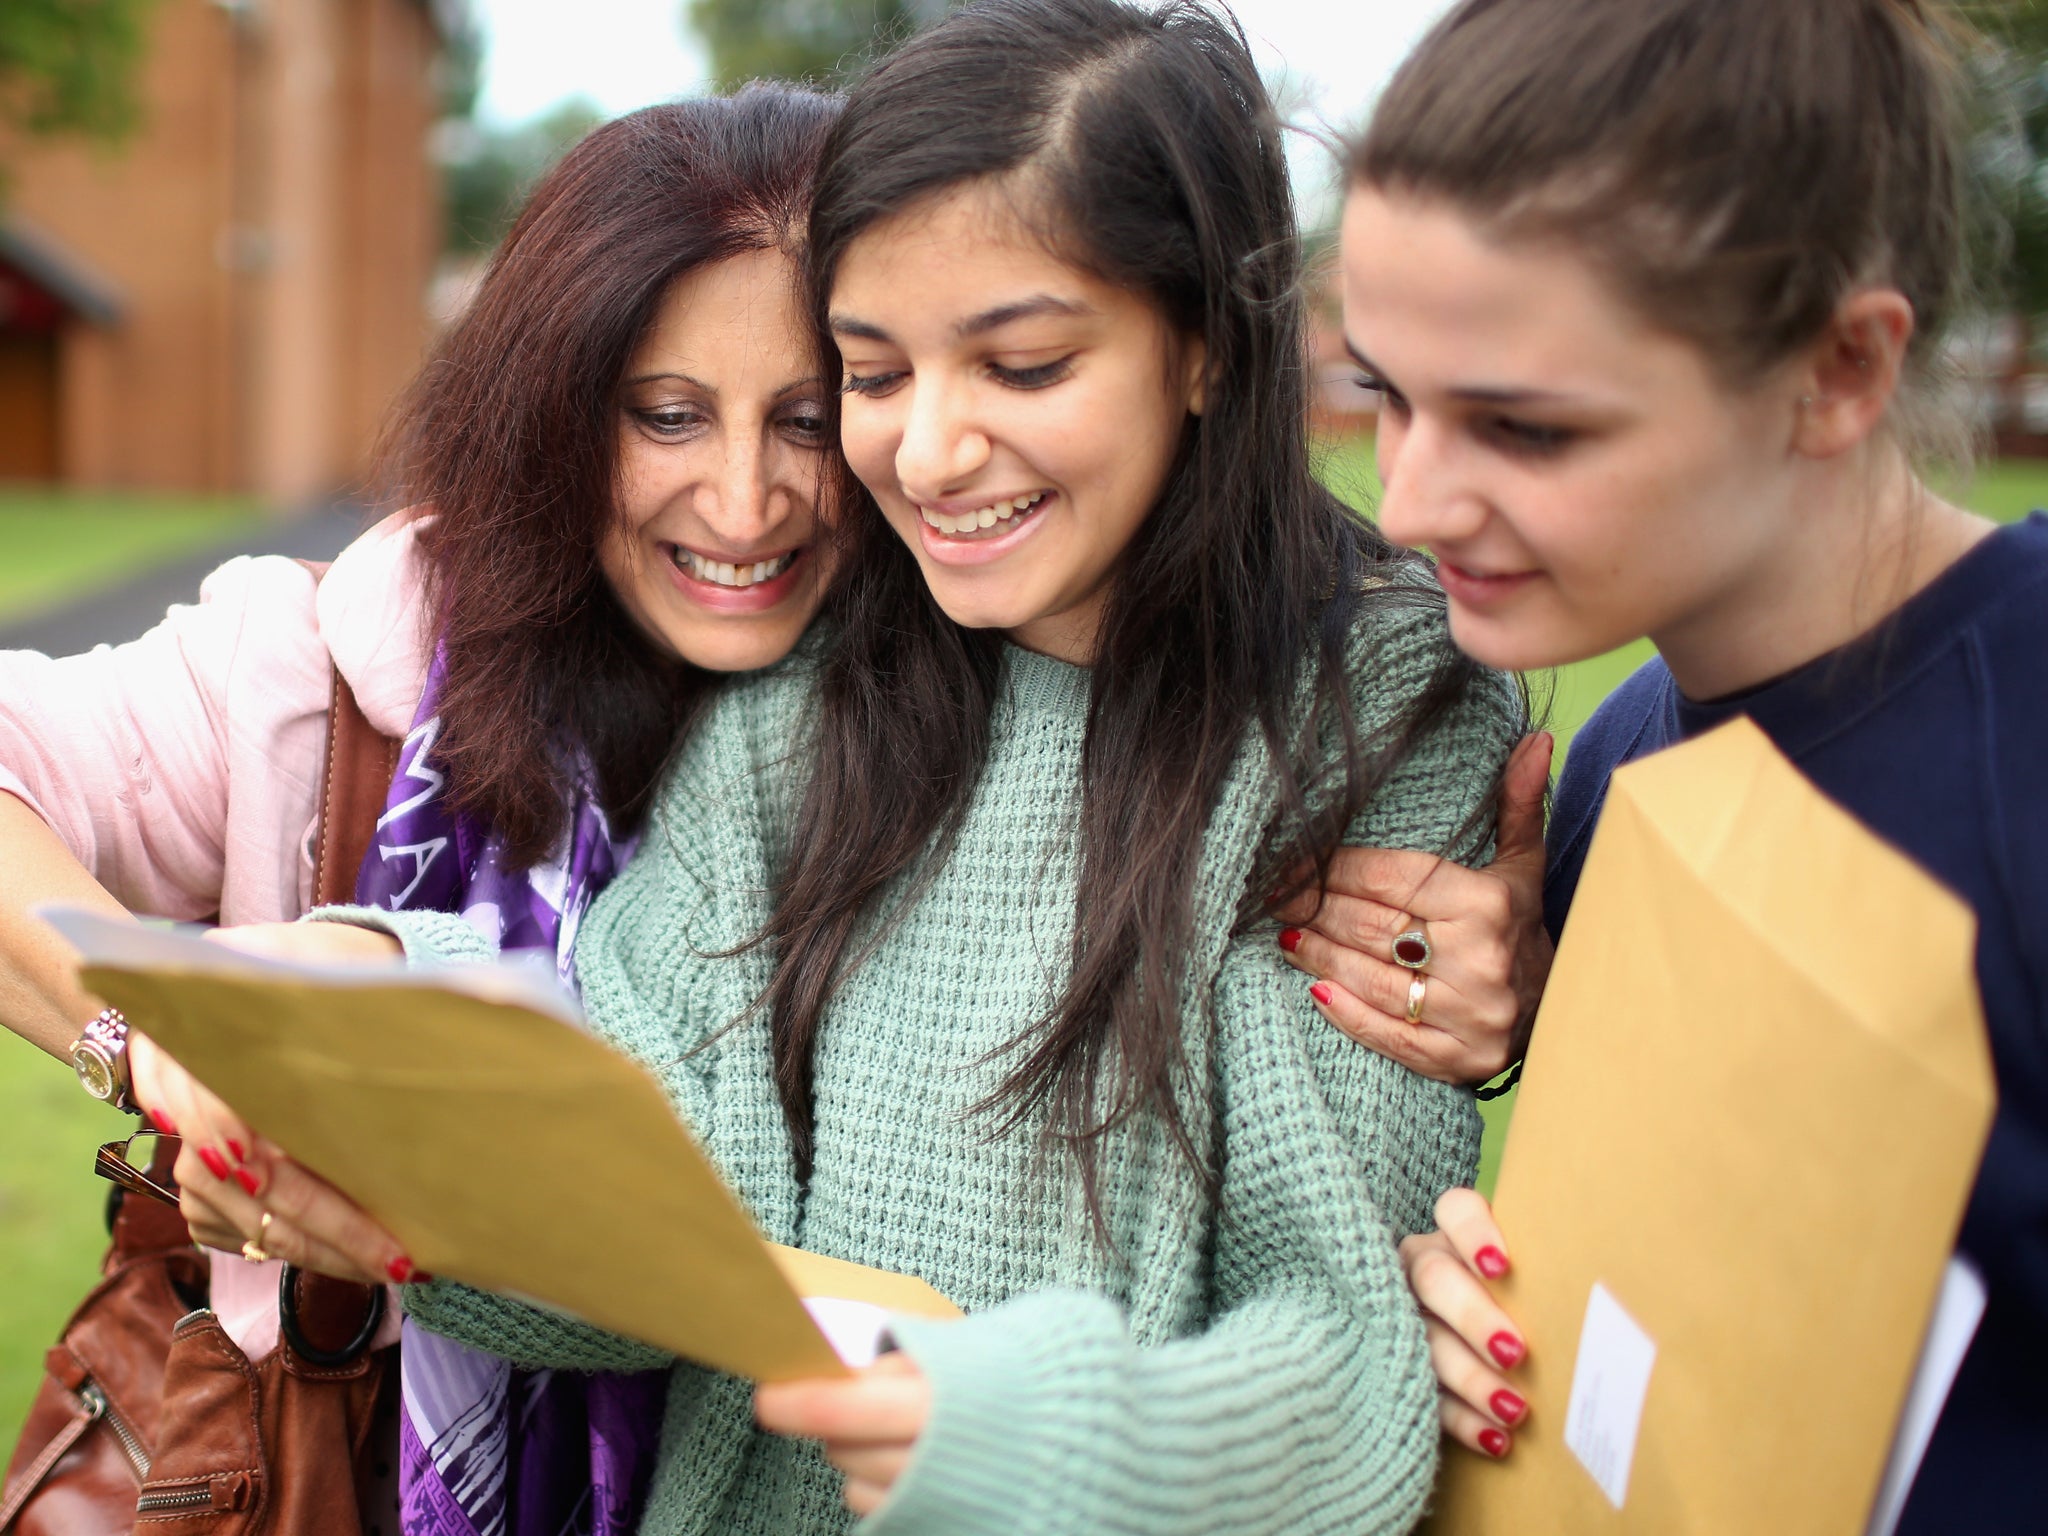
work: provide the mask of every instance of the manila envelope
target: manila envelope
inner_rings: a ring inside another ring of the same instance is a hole
[[[807,1296],[867,1303],[887,1310],[951,1318],[959,1311],[923,1281],[767,1243],[677,1117],[664,1090],[641,1064],[575,1027],[577,1012],[552,981],[509,967],[310,969],[254,959],[190,936],[58,909],[44,914],[85,958],[81,982],[130,1019],[292,1157],[351,1196],[394,1234],[422,1270],[485,1289],[513,1293],[717,1369],[767,1381],[845,1373],[846,1367],[802,1302]]]
[[[1994,1110],[1993,1075],[1973,970],[1974,918],[1965,905],[1819,793],[1749,721],[1739,721],[1616,772],[1537,1023],[1496,1191],[1496,1212],[1515,1264],[1499,1296],[1532,1345],[1518,1384],[1533,1405],[1505,1464],[1449,1445],[1432,1531],[1454,1533],[1614,1532],[1854,1536],[1864,1530]]]

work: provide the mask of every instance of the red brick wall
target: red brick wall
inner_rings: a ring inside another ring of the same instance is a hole
[[[439,185],[428,159],[435,35],[417,0],[272,0],[237,17],[208,0],[164,0],[154,12],[141,133],[116,151],[76,146],[12,148],[13,208],[114,283],[126,303],[122,323],[104,332],[71,326],[63,349],[60,414],[62,475],[77,482],[202,491],[251,491],[281,505],[328,493],[363,474],[382,407],[416,365],[426,338],[424,297],[435,259]]]

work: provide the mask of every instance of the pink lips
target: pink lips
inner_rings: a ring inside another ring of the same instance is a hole
[[[952,567],[972,567],[1003,558],[1032,535],[1058,497],[1058,492],[1047,491],[1037,505],[1014,521],[1014,526],[1003,532],[969,539],[946,535],[931,526],[913,505],[913,512],[923,552],[936,564]]]
[[[791,594],[803,579],[809,553],[808,545],[799,549],[786,570],[770,580],[746,587],[731,587],[701,580],[675,564],[664,545],[664,556],[669,577],[681,594],[704,607],[726,613],[753,613],[772,609]]]
[[[1483,609],[1500,605],[1520,591],[1539,574],[1533,571],[1498,574],[1487,574],[1466,570],[1445,559],[1439,559],[1437,573],[1440,584],[1453,601],[1472,608]]]

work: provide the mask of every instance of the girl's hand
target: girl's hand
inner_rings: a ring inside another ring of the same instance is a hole
[[[1526,1358],[1528,1348],[1519,1330],[1494,1301],[1484,1281],[1506,1275],[1510,1263],[1487,1202],[1469,1187],[1448,1190],[1435,1205],[1438,1232],[1410,1236],[1399,1246],[1403,1269],[1424,1314],[1433,1367],[1440,1385],[1440,1417],[1445,1432],[1472,1449],[1499,1460],[1511,1450],[1513,1429],[1527,1418],[1528,1404],[1505,1376]]]
[[[908,1356],[899,1352],[886,1355],[851,1378],[803,1381],[759,1386],[756,1393],[756,1418],[763,1428],[784,1435],[822,1440],[827,1459],[846,1474],[845,1501],[856,1514],[865,1516],[879,1507],[909,1461],[931,1410],[931,1387]]]
[[[1318,979],[1311,993],[1323,1015],[1352,1038],[1427,1077],[1453,1083],[1481,1082],[1497,1075],[1522,1054],[1551,965],[1552,945],[1542,922],[1543,823],[1553,739],[1540,732],[1521,741],[1504,770],[1495,859],[1486,868],[1472,871],[1433,854],[1342,847],[1335,852],[1320,907],[1313,888],[1276,910],[1289,925],[1279,939],[1289,962]],[[1393,964],[1393,940],[1416,926],[1424,930],[1434,953],[1422,973]],[[1427,983],[1419,1022],[1406,1021],[1410,985],[1419,973]]]
[[[418,1277],[400,1245],[346,1197],[292,1161],[275,1144],[255,1134],[246,1122],[144,1034],[130,1037],[130,1064],[136,1099],[159,1127],[183,1140],[175,1171],[182,1192],[181,1211],[197,1242],[235,1253],[259,1239],[263,1253],[338,1278],[374,1283]],[[386,936],[336,925],[267,924],[219,931],[212,937],[227,946],[271,957],[325,963],[359,963],[395,957],[399,947]]]

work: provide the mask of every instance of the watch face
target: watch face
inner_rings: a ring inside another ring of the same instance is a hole
[[[97,1052],[87,1049],[79,1049],[72,1056],[80,1082],[92,1097],[102,1100],[110,1100],[116,1090],[111,1065]]]

